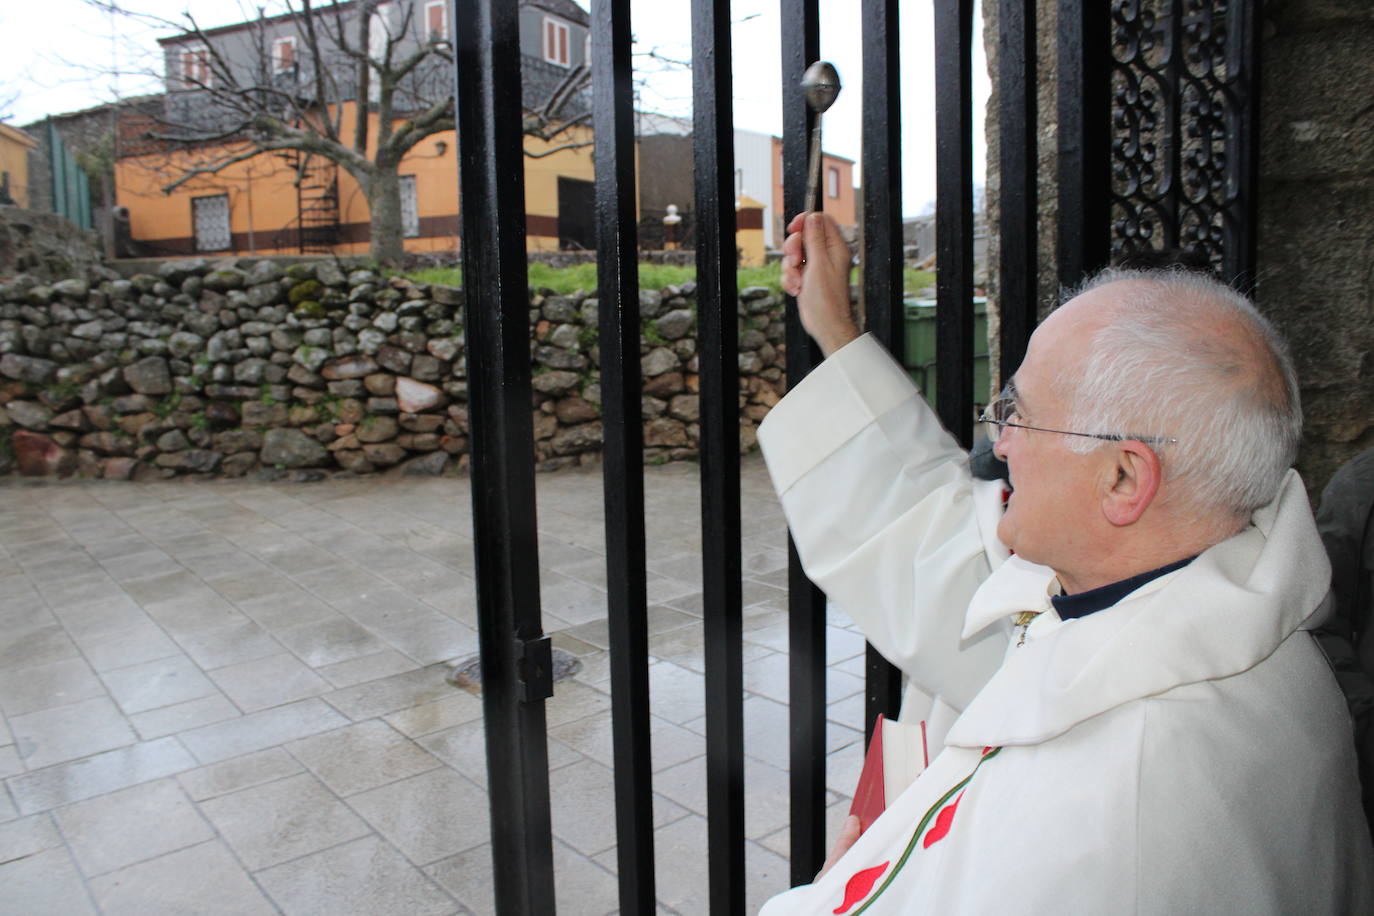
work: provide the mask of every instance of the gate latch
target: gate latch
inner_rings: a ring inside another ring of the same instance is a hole
[[[515,657],[517,678],[520,684],[520,701],[528,703],[553,697],[553,668],[551,638],[546,635],[528,640],[517,640]]]

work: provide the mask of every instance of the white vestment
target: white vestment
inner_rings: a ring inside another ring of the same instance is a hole
[[[1001,485],[971,480],[965,455],[939,425],[905,372],[867,335],[830,356],[771,412],[758,434],[806,571],[911,681],[903,718],[946,719],[942,747],[925,770],[822,880],[774,897],[764,915],[826,913],[1374,913],[1374,858],[1360,805],[1349,719],[1342,695],[1308,628],[1327,591],[1330,571],[1300,479],[1291,471],[1274,503],[1256,512],[1249,527],[1099,613],[1062,622],[1049,602],[1058,585],[1051,570],[1008,555],[995,536]],[[1040,610],[1016,647],[1014,616]]]

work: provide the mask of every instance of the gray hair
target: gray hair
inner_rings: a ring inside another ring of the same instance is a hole
[[[1172,501],[1186,502],[1201,518],[1223,513],[1240,521],[1275,498],[1285,473],[1295,460],[1303,423],[1298,384],[1285,341],[1245,296],[1204,274],[1177,269],[1108,269],[1090,279],[1075,295],[1116,283],[1130,284],[1110,305],[1110,320],[1096,334],[1086,359],[1061,374],[1061,384],[1072,405],[1072,429],[1178,440],[1156,446]],[[1088,452],[1101,441],[1074,438],[1071,449]]]

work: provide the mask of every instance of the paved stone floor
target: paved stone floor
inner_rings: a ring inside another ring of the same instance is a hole
[[[7,914],[437,914],[493,912],[481,701],[445,682],[447,663],[476,653],[470,502],[467,478],[286,483],[0,483],[0,912]],[[573,470],[538,476],[541,584],[546,629],[583,664],[548,703],[550,778],[559,913],[603,914],[617,911],[600,475]],[[703,668],[697,466],[683,463],[648,470],[652,725],[658,891],[662,913],[707,913]],[[744,464],[746,819],[750,909],[787,883],[785,531],[763,464],[754,456]],[[861,762],[862,638],[836,615],[828,629],[830,821],[841,819]]]

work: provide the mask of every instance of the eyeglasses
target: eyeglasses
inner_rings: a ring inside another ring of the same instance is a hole
[[[999,395],[978,418],[976,422],[992,424],[998,428],[997,435],[993,437],[994,441],[1000,439],[1008,427],[1031,430],[1110,441],[1139,441],[1151,446],[1177,443],[1177,439],[1169,437],[1142,436],[1127,434],[1118,434],[1088,433],[1039,427],[1017,422],[1012,422],[1012,418],[1019,418],[1019,409],[1017,403],[1017,392],[1013,382],[1008,382]]]

